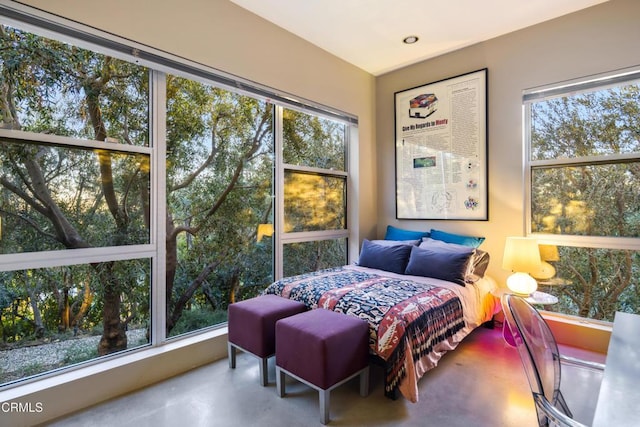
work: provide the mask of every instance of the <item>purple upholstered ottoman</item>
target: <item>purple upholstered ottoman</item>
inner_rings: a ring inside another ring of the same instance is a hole
[[[368,322],[354,317],[323,309],[315,309],[276,321],[276,371],[277,393],[282,398],[285,394],[285,373],[319,391],[321,422],[325,425],[329,420],[330,390],[360,374],[360,394],[365,397],[368,393],[369,368],[368,363]]]
[[[268,382],[267,359],[275,353],[275,323],[280,319],[300,313],[306,310],[306,306],[302,303],[274,295],[265,295],[231,304],[228,309],[228,355],[230,368],[235,368],[236,362],[236,348],[252,354],[260,359],[260,384],[266,386]]]

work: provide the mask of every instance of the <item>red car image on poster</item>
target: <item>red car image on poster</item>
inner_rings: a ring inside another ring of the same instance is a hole
[[[438,99],[434,94],[422,94],[417,96],[409,101],[410,106],[409,111],[409,117],[420,118],[427,118],[436,111],[436,107]]]

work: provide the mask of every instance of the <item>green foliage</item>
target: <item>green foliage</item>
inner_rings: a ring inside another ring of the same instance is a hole
[[[219,310],[213,311],[206,308],[196,308],[196,309],[184,311],[179,321],[172,330],[170,336],[176,336],[221,323],[226,322],[227,318],[227,314],[226,310]]]
[[[83,362],[98,357],[97,346],[91,342],[91,344],[81,341],[72,341],[69,346],[65,348],[65,352],[64,354],[63,361],[65,365],[70,365]]]
[[[27,319],[20,318],[13,316],[5,311],[2,312],[3,317],[2,326],[2,338],[3,342],[15,343],[25,340],[32,340],[36,339],[33,323]]]
[[[631,161],[623,163],[617,161],[596,165],[573,165],[569,167],[540,168],[533,171],[532,215],[532,230],[562,234],[606,236],[640,237],[640,194],[637,190],[640,185],[640,162]],[[638,101],[640,96],[640,85],[630,85],[625,87],[554,99],[534,104],[532,108],[532,158],[537,160],[626,154],[640,151],[640,139],[637,134],[640,124]]]
[[[285,277],[296,275],[311,271],[316,271],[321,269],[340,266],[346,264],[347,260],[347,245],[345,239],[337,239],[333,240],[325,240],[310,242],[286,244],[284,250],[284,273]]]
[[[345,126],[340,123],[292,110],[285,110],[283,122],[284,152],[284,159],[285,163],[296,165],[346,171],[346,141]]]
[[[47,370],[47,368],[42,364],[38,362],[30,362],[32,363],[28,363],[23,366],[20,373],[20,377],[28,377],[30,376],[39,374]]]
[[[640,102],[640,84],[623,86],[546,100],[531,105],[531,154],[532,160],[565,159],[586,159],[582,162],[532,168],[532,231],[562,235],[640,238],[640,162],[635,160],[622,161],[621,156],[640,152]],[[553,290],[560,295],[560,303],[553,309],[578,316],[612,321],[616,310],[640,312],[640,301],[637,284],[640,280],[640,261],[638,251],[563,247],[557,269],[562,278],[569,280],[570,285]]]
[[[9,307],[15,298],[15,293],[10,289],[6,286],[4,282],[0,282],[0,309],[4,309]],[[0,276],[6,276],[6,274],[0,273]]]

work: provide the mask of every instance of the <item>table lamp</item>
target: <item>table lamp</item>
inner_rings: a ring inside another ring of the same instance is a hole
[[[541,268],[541,260],[539,248],[536,240],[524,237],[507,237],[504,251],[502,268],[514,272],[507,279],[507,287],[513,292],[521,296],[528,296],[537,289],[537,281],[529,274],[539,272]]]

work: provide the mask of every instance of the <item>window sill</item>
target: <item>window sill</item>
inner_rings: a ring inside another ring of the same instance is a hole
[[[603,354],[607,353],[612,327],[612,323],[566,315],[559,313],[545,311],[541,311],[542,315],[549,325],[558,343],[564,345],[583,349]]]

